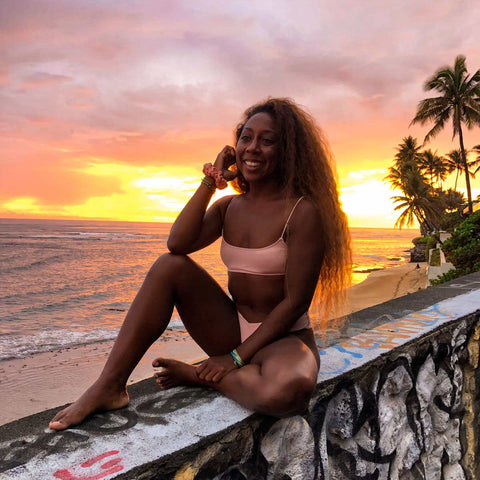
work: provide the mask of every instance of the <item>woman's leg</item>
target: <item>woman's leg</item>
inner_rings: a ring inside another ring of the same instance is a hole
[[[173,386],[185,384],[196,385],[207,385],[216,389],[249,409],[260,413],[277,416],[284,416],[302,412],[308,404],[309,399],[317,383],[317,378],[319,362],[318,357],[306,344],[314,343],[300,340],[301,335],[291,334],[261,349],[246,366],[230,373],[217,383],[201,382],[196,375],[195,367],[175,360],[165,359],[157,359],[158,365],[164,367],[162,372],[156,373],[157,383],[163,388],[169,388]]]
[[[57,414],[50,424],[50,428],[60,430],[79,423],[95,411],[116,409],[125,406],[129,400],[126,385],[129,376],[148,348],[165,330],[170,320],[175,304],[188,330],[196,342],[210,355],[224,354],[230,351],[240,343],[240,336],[236,311],[234,304],[210,275],[187,256],[165,254],[156,261],[148,273],[143,284],[129,310],[105,366],[98,379],[77,401]]]

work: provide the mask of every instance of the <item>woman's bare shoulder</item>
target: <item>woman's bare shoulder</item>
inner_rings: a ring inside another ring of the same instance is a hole
[[[301,200],[299,200],[292,217],[299,217],[304,218],[308,217],[317,218],[319,217],[319,213],[317,208],[311,199],[305,197],[301,197]]]
[[[222,218],[226,217],[225,216],[226,211],[230,204],[233,199],[239,196],[240,195],[228,195],[221,198],[214,202],[214,203],[211,208],[215,209],[221,213]]]
[[[303,197],[301,201],[300,200],[295,209],[289,222],[289,226],[292,231],[299,230],[312,229],[316,230],[321,228],[321,224],[320,215],[315,205],[309,198]]]

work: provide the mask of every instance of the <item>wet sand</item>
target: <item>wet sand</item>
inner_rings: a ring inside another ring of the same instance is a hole
[[[112,341],[64,349],[60,351],[43,353],[22,359],[0,362],[0,425],[20,418],[41,411],[74,401],[98,376],[111,348]],[[422,262],[418,270],[415,263],[371,273],[365,281],[347,290],[347,301],[340,313],[347,314],[411,293],[426,287],[426,264]],[[204,353],[188,336],[177,333],[171,336],[169,340],[152,346],[130,377],[129,384],[151,376],[153,372],[151,361],[158,356],[180,358],[189,362],[193,362],[203,357]]]

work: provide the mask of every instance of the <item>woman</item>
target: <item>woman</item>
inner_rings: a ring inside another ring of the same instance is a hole
[[[219,154],[214,165],[204,166],[205,177],[173,225],[167,245],[171,253],[161,256],[151,268],[127,315],[116,342],[99,379],[74,403],[57,414],[49,426],[58,431],[79,423],[95,411],[118,409],[128,404],[129,398],[126,387],[128,377],[145,352],[167,327],[175,305],[190,335],[210,357],[197,367],[170,359],[157,358],[152,364],[163,369],[154,375],[160,387],[164,389],[179,385],[203,385],[213,387],[249,409],[270,415],[283,416],[304,411],[315,387],[320,362],[308,314],[314,293],[325,320],[338,293],[348,281],[350,260],[349,240],[345,218],[340,206],[328,151],[312,118],[289,99],[270,99],[248,109],[236,132],[236,151],[227,145]],[[229,271],[229,297],[207,273],[186,255],[212,243],[221,236],[222,240],[221,255]],[[233,181],[241,194],[221,198],[206,210],[216,187],[223,187],[226,180]]]

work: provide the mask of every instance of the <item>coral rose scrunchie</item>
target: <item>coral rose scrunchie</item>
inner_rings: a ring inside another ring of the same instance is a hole
[[[221,190],[227,187],[227,182],[223,177],[222,172],[220,171],[210,163],[206,163],[203,168],[203,172],[205,176],[212,178],[215,182],[216,187]]]

